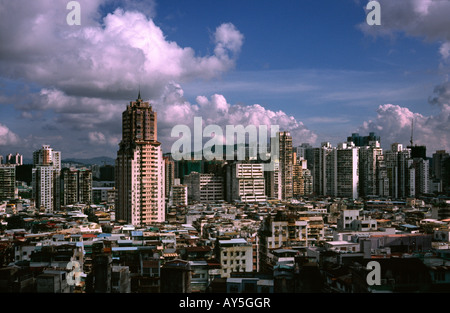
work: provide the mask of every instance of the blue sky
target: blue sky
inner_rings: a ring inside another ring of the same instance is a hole
[[[30,157],[33,150],[46,143],[63,152],[63,157],[115,156],[121,132],[121,114],[127,103],[136,97],[140,85],[142,97],[152,102],[158,113],[159,137],[166,151],[170,149],[170,129],[177,123],[187,123],[196,115],[220,125],[258,120],[279,124],[293,133],[295,145],[306,141],[317,147],[324,140],[336,145],[354,132],[365,135],[370,131],[379,132],[384,149],[394,142],[409,143],[410,121],[414,118],[417,124],[415,131],[416,143],[427,144],[429,155],[438,149],[450,149],[448,73],[448,57],[450,34],[447,18],[450,8],[445,1],[418,0],[380,1],[382,26],[368,26],[365,22],[367,1],[357,0],[324,1],[290,0],[226,0],[173,0],[155,1],[109,0],[81,1],[82,22],[80,26],[68,26],[65,22],[67,1],[22,3],[0,0],[0,155],[18,152]]]

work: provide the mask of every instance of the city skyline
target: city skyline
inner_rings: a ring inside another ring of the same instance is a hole
[[[366,24],[366,1],[353,0],[323,3],[256,1],[241,3],[233,1],[81,1],[81,26],[71,26],[66,23],[66,0],[51,4],[39,1],[24,5],[0,1],[0,35],[4,44],[0,50],[0,154],[19,153],[26,157],[46,143],[62,152],[63,158],[114,157],[121,137],[121,113],[140,91],[143,99],[151,104],[158,113],[158,134],[165,153],[170,152],[171,130],[176,124],[188,124],[196,116],[201,116],[206,124],[233,125],[265,124],[280,125],[280,130],[293,133],[293,147],[306,142],[318,147],[324,141],[337,145],[353,133],[364,135],[373,132],[380,136],[383,149],[388,149],[395,141],[407,146],[411,135],[411,123],[414,119],[414,143],[427,146],[428,156],[437,150],[450,150],[450,111],[447,80],[450,42],[448,15],[450,5],[441,1],[379,1],[382,11],[380,27]]]

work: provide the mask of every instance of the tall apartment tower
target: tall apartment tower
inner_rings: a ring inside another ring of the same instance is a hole
[[[410,168],[412,170],[415,172],[415,196],[419,196],[422,195],[429,193],[429,161],[428,159],[418,158],[413,158],[412,160],[412,164]]]
[[[432,156],[432,168],[433,178],[437,179],[438,180],[442,180],[444,175],[445,169],[445,160],[449,158],[450,156],[445,150],[437,150]]]
[[[18,153],[14,154],[16,155],[10,154],[8,154],[7,157],[6,163],[9,164],[19,165],[23,165],[23,156]]]
[[[142,100],[139,92],[137,101],[131,101],[122,115],[122,137],[117,154],[115,170],[115,184],[117,191],[115,204],[116,220],[123,220],[134,225],[147,225],[153,223],[165,221],[165,166],[162,154],[161,143],[157,141],[157,115],[149,103]]]
[[[432,178],[439,183],[440,183],[442,191],[446,191],[448,187],[450,178],[448,174],[450,171],[450,155],[444,150],[437,150],[432,157]]]
[[[294,198],[298,198],[306,195],[310,195],[313,193],[312,188],[312,176],[310,171],[307,166],[307,160],[303,159],[303,157],[298,158],[295,152],[294,154],[293,175],[293,190]]]
[[[48,145],[43,145],[42,148],[33,152],[32,186],[32,193],[36,208],[49,212],[60,209],[60,184],[61,162],[61,151],[55,151]]]
[[[356,147],[353,142],[339,144],[337,150],[337,196],[340,197],[351,198],[355,199],[359,198],[359,147]]]
[[[164,155],[163,158],[165,165],[165,195],[168,199],[169,198],[172,187],[174,185],[175,175],[175,162],[172,158],[171,155]]]
[[[405,198],[412,195],[410,185],[409,187],[410,181],[414,179],[414,177],[410,177],[410,173],[409,169],[408,161],[410,158],[410,149],[403,147],[403,145],[399,143],[393,143],[390,150],[384,152],[385,161],[387,178],[389,181],[389,196],[395,199],[400,198]]]
[[[337,165],[337,157],[336,148],[331,146],[330,142],[322,142],[320,148],[314,148],[313,153],[314,156],[313,161],[314,191],[316,195],[337,196],[337,173],[336,169]]]
[[[16,165],[4,164],[0,164],[0,201],[5,200],[14,199],[15,197],[16,181]]]
[[[293,163],[293,194],[294,198],[297,198],[304,195],[304,188],[303,169],[302,164],[300,160],[298,160],[297,156],[297,152],[294,152]],[[306,166],[306,161],[305,164]]]
[[[280,165],[279,160],[275,160],[273,166],[273,170],[269,171],[264,171],[264,172],[266,195],[268,199],[274,199],[281,200],[281,178]]]
[[[387,188],[387,181],[384,180],[385,176],[385,166],[383,152],[379,141],[371,141],[366,145],[359,147],[359,160],[360,196],[364,197],[377,195],[382,196],[388,196],[388,190],[385,191],[385,185]]]
[[[92,204],[92,171],[84,168],[76,169],[78,168],[64,168],[61,172],[61,193],[62,205],[71,205],[79,203],[82,204]]]
[[[224,199],[223,184],[223,177],[221,176],[210,173],[205,173],[191,172],[190,174],[184,176],[184,183],[187,187],[188,193],[188,198],[192,201],[204,202],[222,200]]]
[[[279,155],[281,183],[281,200],[289,199],[293,197],[293,155],[292,138],[288,130],[283,132],[279,132]]]
[[[262,163],[254,163],[250,161],[240,161],[228,165],[226,171],[226,196],[225,200],[229,202],[237,201],[248,202],[262,202],[267,201],[265,183],[265,174]]]

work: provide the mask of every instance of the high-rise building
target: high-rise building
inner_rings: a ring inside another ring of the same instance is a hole
[[[268,199],[274,199],[281,200],[281,178],[280,165],[279,160],[275,160],[274,162],[273,160],[273,166],[272,170],[268,171],[264,171],[265,185],[266,192],[265,190],[265,192]]]
[[[289,199],[293,197],[293,158],[292,137],[288,131],[278,132],[279,140],[279,152],[281,184],[281,200]]]
[[[356,199],[359,197],[359,153],[359,148],[355,146],[352,142],[338,144],[337,153],[337,196],[340,197]]]
[[[314,191],[316,195],[337,196],[337,173],[336,169],[337,163],[337,157],[336,148],[331,146],[330,142],[323,142],[320,148],[314,148],[313,153],[314,156],[313,161]]]
[[[304,187],[304,195],[307,196],[312,195],[313,193],[313,177],[311,172],[309,168],[307,167],[308,165],[306,164],[306,168],[302,166],[302,172]],[[299,162],[308,162],[305,160],[301,161]]]
[[[378,141],[370,141],[368,145],[360,146],[359,151],[359,176],[360,188],[359,193],[361,197],[374,196],[387,196],[388,189],[386,191],[387,184],[384,163],[383,151]]]
[[[61,151],[55,151],[48,145],[43,145],[41,149],[34,151],[33,156],[32,183],[32,196],[38,209],[48,212],[52,212],[55,210],[59,210],[60,206],[60,183],[61,161]]]
[[[408,147],[411,151],[411,158],[420,158],[425,159],[427,158],[426,153],[426,146],[412,145],[408,146]]]
[[[430,192],[445,193],[450,196],[450,154],[443,150],[438,150],[432,155],[431,166],[431,174],[432,184],[439,186],[432,191],[430,185]]]
[[[294,153],[293,164],[293,195],[295,199],[304,195],[304,189],[303,170],[302,165],[301,163],[297,161],[297,155],[298,154]]]
[[[169,199],[169,204],[172,206],[187,206],[188,204],[188,186],[186,185],[181,185],[180,183],[180,179],[177,178],[172,185],[169,194],[170,194]]]
[[[48,145],[43,145],[42,148],[33,152],[33,165],[50,165],[54,166],[55,169],[60,170],[61,170],[61,152],[57,151],[55,151]]]
[[[10,154],[8,154],[6,160],[6,164],[23,165],[23,156],[18,153],[14,154],[16,155]]]
[[[122,137],[117,154],[115,169],[116,203],[115,202],[116,220],[123,220],[134,225],[144,225],[165,221],[165,169],[160,142],[157,141],[157,114],[149,103],[141,100],[140,92],[136,101],[131,101],[122,115]]]
[[[415,196],[423,195],[429,193],[429,161],[428,159],[418,158],[413,158],[412,160],[412,164],[410,168],[412,170],[414,170],[415,174]]]
[[[175,172],[175,162],[172,158],[171,155],[167,155],[163,156],[165,168],[165,193],[166,197],[169,197],[173,184],[174,186]]]
[[[229,202],[237,201],[248,202],[266,202],[264,170],[262,163],[258,163],[241,161],[242,162],[234,162],[226,166],[226,200]]]
[[[62,204],[63,206],[77,204],[77,203],[84,204],[89,204],[93,203],[92,194],[92,171],[87,169],[81,168],[64,168],[61,172],[61,192]]]
[[[14,165],[10,165],[0,164],[0,201],[3,200],[14,199],[15,197],[16,181],[16,166]]]
[[[397,143],[393,143],[390,150],[384,152],[384,156],[386,169],[386,176],[389,182],[389,190],[388,195],[395,199],[401,198],[405,198],[410,196],[410,191],[409,184],[410,180],[408,167],[408,160],[410,157],[410,149],[404,148],[402,144]]]
[[[223,177],[221,176],[210,173],[205,173],[191,172],[190,174],[185,176],[183,185],[187,185],[188,196],[189,200],[199,202],[204,202],[213,201],[224,200],[223,185]]]
[[[93,202],[92,195],[92,182],[93,178],[92,175],[92,171],[87,169],[78,169],[78,202],[81,203],[86,204],[90,204]]]
[[[315,148],[308,143],[302,143],[301,145],[297,147],[297,157],[299,160],[302,159],[306,160],[307,162],[308,169],[312,172],[313,171],[314,161],[314,150]]]
[[[202,173],[202,160],[194,160],[194,158],[190,159],[183,159],[175,161],[175,178],[180,178],[181,183],[184,183],[184,177],[188,175],[192,172],[195,172]]]
[[[310,170],[307,167],[307,160],[302,158],[298,159],[295,152],[294,154],[293,175],[293,194],[295,198],[301,197],[307,195],[312,195],[312,179]]]
[[[303,159],[308,160],[311,154],[311,150],[313,149],[313,145],[312,147],[311,144],[307,143],[302,143],[301,145],[296,147],[294,152],[296,152],[298,160]]]
[[[450,154],[448,153],[444,150],[438,150],[433,154],[432,159],[432,168],[433,178],[442,182],[445,170],[445,160],[449,158],[450,158]]]
[[[365,146],[369,146],[370,144],[370,142],[376,141],[380,142],[380,136],[377,136],[374,132],[370,132],[368,136],[361,136],[357,133],[353,133],[351,136],[347,137],[347,142],[353,142],[355,146],[360,147]]]
[[[99,172],[99,177],[100,181],[114,181],[114,173],[115,171],[114,166],[106,164],[102,166],[101,166],[98,168]],[[91,172],[93,172],[93,170],[91,167]]]
[[[445,158],[443,162],[442,181],[442,190],[448,195],[450,195],[450,157],[446,158]]]

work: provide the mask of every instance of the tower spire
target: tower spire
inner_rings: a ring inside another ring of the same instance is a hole
[[[139,86],[138,99],[139,100],[141,100],[140,88],[140,84]]]

